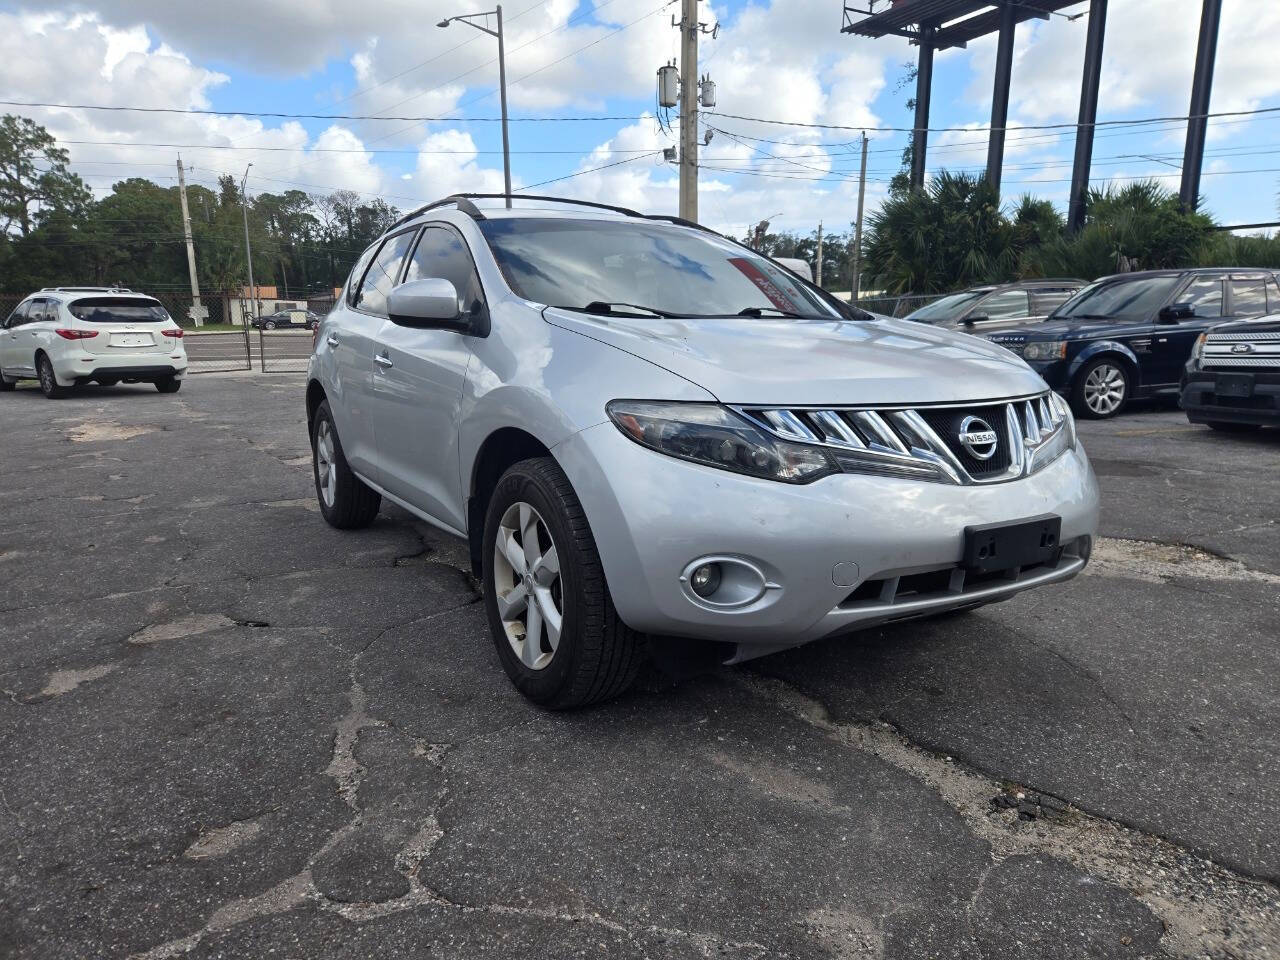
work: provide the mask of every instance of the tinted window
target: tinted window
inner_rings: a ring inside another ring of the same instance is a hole
[[[683,227],[625,221],[497,217],[479,223],[508,284],[517,295],[534,302],[579,309],[593,302],[641,306],[682,316],[735,316],[744,310],[779,311],[832,319],[840,316],[793,273],[743,247],[708,233]]]
[[[1059,306],[1066,302],[1074,291],[1033,291],[1031,295],[1031,314],[1037,316],[1047,315]]]
[[[171,320],[168,313],[159,303],[142,298],[134,299],[110,298],[88,298],[75,301],[68,308],[72,315],[82,321],[93,323],[159,323]]]
[[[35,299],[30,302],[26,316],[22,322],[25,324],[40,322],[46,319],[46,309],[48,302],[46,299]]]
[[[439,227],[429,227],[423,233],[406,269],[405,282],[427,278],[442,278],[450,281],[458,292],[460,308],[463,313],[472,312],[478,304],[483,302],[483,292],[470,254],[461,238],[450,229]]]
[[[373,259],[362,281],[354,303],[357,309],[380,316],[387,316],[387,297],[396,283],[398,273],[415,231],[407,231],[389,238]]]
[[[984,314],[993,320],[1028,316],[1028,296],[1025,290],[1010,290],[992,294],[976,306],[973,311],[974,315]]]
[[[1250,317],[1264,315],[1267,311],[1267,297],[1262,279],[1234,279],[1230,281],[1232,297],[1232,314],[1236,316]]]
[[[966,292],[945,296],[907,315],[906,319],[923,322],[935,322],[941,320],[953,319],[965,310],[976,300],[984,294],[980,292]]]
[[[355,305],[360,280],[363,276],[370,260],[378,248],[378,244],[374,244],[365,251],[354,264],[346,286],[346,299],[349,306]]]
[[[20,303],[5,321],[5,328],[11,328],[19,326],[24,322],[27,312],[30,303]]]
[[[1134,278],[1136,279],[1093,284],[1083,289],[1053,314],[1054,319],[1099,319],[1137,322],[1150,319],[1157,309],[1164,305],[1179,281],[1177,276]]]
[[[1223,281],[1217,278],[1197,278],[1191,283],[1180,297],[1180,301],[1190,303],[1197,318],[1204,318],[1222,317],[1223,313]]]

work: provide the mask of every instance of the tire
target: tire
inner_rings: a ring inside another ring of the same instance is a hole
[[[327,399],[317,409],[312,423],[313,476],[322,517],[332,526],[339,529],[356,529],[368,526],[377,517],[382,496],[362,482],[351,470],[346,460]]]
[[[9,379],[6,375],[0,374],[0,392],[7,392],[15,390],[17,381]]]
[[[182,381],[174,377],[167,377],[155,382],[155,385],[158,391],[163,394],[171,394],[176,393],[181,389]]]
[[[1228,433],[1249,433],[1261,429],[1259,424],[1216,421],[1206,421],[1207,426],[1216,431]]]
[[[276,324],[272,321],[268,321],[263,324],[263,329],[268,330],[273,330],[276,328]]]
[[[644,638],[623,623],[614,608],[590,526],[569,481],[553,459],[546,457],[522,461],[509,468],[499,481],[487,509],[482,545],[484,602],[498,657],[512,682],[528,699],[551,710],[571,709],[616,697],[631,685],[644,658]],[[535,613],[539,630],[536,644],[530,642],[529,613]],[[551,625],[557,613],[561,621],[557,638]],[[507,606],[505,618],[499,607],[499,595]],[[543,563],[554,551],[555,567]]]
[[[117,385],[120,381],[115,378],[105,378],[97,381],[101,386],[110,387]]]
[[[37,362],[37,372],[42,392],[49,399],[62,399],[68,395],[68,389],[57,384],[52,365],[47,355],[41,353]]]
[[[1088,362],[1076,378],[1071,391],[1071,405],[1076,414],[1082,418],[1100,420],[1115,417],[1122,411],[1132,394],[1132,377],[1124,362],[1114,357],[1102,356]]]

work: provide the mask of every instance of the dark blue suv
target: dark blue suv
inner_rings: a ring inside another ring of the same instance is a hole
[[[1201,268],[1136,272],[1101,278],[1085,287],[1042,322],[992,334],[987,338],[1019,354],[1053,389],[1067,397],[1076,413],[1083,418],[1100,419],[1116,416],[1130,399],[1163,395],[1177,396],[1183,369],[1200,334],[1225,320],[1251,317],[1280,311],[1280,288],[1272,271],[1239,268]]]

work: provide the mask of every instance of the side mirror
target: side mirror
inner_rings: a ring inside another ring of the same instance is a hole
[[[1181,321],[1195,316],[1195,309],[1190,303],[1181,302],[1165,306],[1158,312],[1158,322],[1164,324],[1175,324]]]
[[[966,326],[973,326],[977,323],[989,322],[990,318],[988,314],[972,314],[963,318],[961,322]]]
[[[440,278],[425,278],[404,283],[392,290],[388,299],[388,315],[391,322],[402,326],[429,329],[447,329],[465,331],[469,328],[470,320],[462,315],[457,291],[451,281]]]

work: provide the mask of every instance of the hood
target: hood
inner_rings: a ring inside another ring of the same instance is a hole
[[[543,313],[548,322],[636,355],[703,387],[724,403],[787,405],[890,405],[979,401],[1028,394],[1048,389],[1042,380],[1019,357],[982,339],[901,320],[857,321],[744,317],[680,319],[597,316],[548,307]]]
[[[998,341],[1042,341],[1091,339],[1151,331],[1151,321],[1141,321],[1106,319],[1047,319],[1036,323],[1001,329],[992,332],[992,339]]]
[[[1232,332],[1237,333],[1267,333],[1280,332],[1280,313],[1272,315],[1224,323],[1211,328],[1207,331],[1211,334]]]

